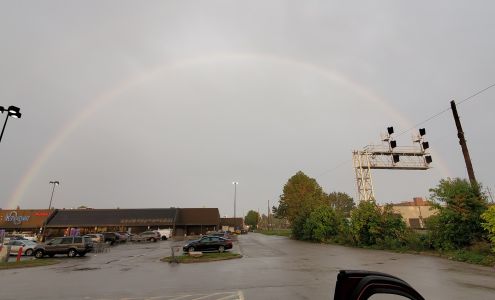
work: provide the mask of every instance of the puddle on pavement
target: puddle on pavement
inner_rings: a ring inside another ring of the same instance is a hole
[[[81,268],[74,268],[73,271],[85,271],[98,270],[102,268],[97,267],[83,267]]]

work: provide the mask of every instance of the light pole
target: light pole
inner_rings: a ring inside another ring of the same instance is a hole
[[[54,194],[55,186],[59,185],[61,183],[58,181],[51,181],[48,183],[53,184],[53,185],[50,201],[48,210],[49,209],[50,211],[52,204],[53,196]]]
[[[236,229],[236,192],[237,188],[236,190],[238,184],[240,184],[236,181],[232,182],[232,183],[234,186],[234,233]]]
[[[52,189],[51,198],[50,196],[50,201],[48,209],[49,211],[51,208],[52,203],[55,187],[61,183],[58,181],[50,181],[49,183],[53,185]],[[43,224],[43,226],[41,232],[41,241],[45,241],[46,224],[46,220]]]
[[[20,113],[20,109],[19,107],[11,106],[10,105],[8,109],[6,109],[2,106],[0,106],[0,113],[2,113],[7,112],[7,116],[4,123],[0,136],[0,142],[1,142],[4,132],[7,122],[9,117],[17,118],[21,118],[22,114]]]

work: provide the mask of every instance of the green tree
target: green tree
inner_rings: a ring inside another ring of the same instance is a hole
[[[495,253],[495,206],[491,205],[481,216],[484,222],[482,224],[483,228],[487,231],[488,231],[490,240],[492,244],[492,249]]]
[[[273,216],[278,219],[287,219],[287,204],[284,202],[280,202],[278,208],[277,206],[273,206],[272,209]]]
[[[307,216],[311,211],[325,203],[326,196],[321,187],[314,178],[309,177],[301,171],[299,171],[287,181],[283,189],[283,194],[280,196],[279,207],[283,207],[285,216],[291,224],[301,215]]]
[[[327,200],[330,207],[342,213],[345,217],[350,217],[351,210],[355,208],[355,204],[353,198],[348,195],[348,194],[341,192],[333,192],[329,194],[328,193]]]
[[[406,230],[406,225],[401,216],[393,212],[392,205],[385,205],[382,209],[373,201],[361,201],[356,209],[351,212],[350,231],[353,241],[356,245],[363,246],[379,245],[388,248],[394,248],[399,246]]]
[[[379,208],[374,201],[361,201],[357,207],[351,213],[350,231],[353,240],[356,245],[371,245],[376,244],[377,237],[379,236],[381,229],[381,212]]]
[[[258,223],[260,218],[259,213],[253,210],[250,210],[245,217],[244,223],[254,229],[257,228]]]
[[[436,188],[430,189],[431,197],[435,202],[435,206],[439,212],[438,214],[429,218],[427,225],[430,232],[434,247],[444,249],[461,248],[470,245],[483,237],[483,231],[481,215],[487,209],[487,202],[486,197],[481,191],[481,186],[477,185],[472,185],[467,180],[458,178],[453,179],[449,178],[447,179],[442,179]]]
[[[344,217],[333,209],[325,205],[317,208],[310,213],[303,226],[303,239],[321,242],[326,240],[335,239],[339,233]]]

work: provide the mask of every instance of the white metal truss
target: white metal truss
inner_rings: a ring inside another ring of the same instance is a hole
[[[359,201],[367,201],[374,200],[374,194],[372,178],[371,173],[371,164],[370,160],[371,154],[366,151],[353,151],[353,163],[355,171],[358,195]]]

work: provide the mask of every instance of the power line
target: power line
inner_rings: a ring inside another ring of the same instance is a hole
[[[400,136],[430,121],[451,110],[451,108],[449,107],[435,114],[407,129],[397,134],[396,136]],[[478,91],[464,99],[459,102],[458,101],[458,105],[462,105],[461,104],[470,100],[492,88],[495,87],[495,83],[492,84]],[[322,176],[334,171],[339,168],[351,161],[350,159],[341,162],[336,165],[330,169],[327,170],[323,172],[316,177],[318,177]]]
[[[495,87],[495,83],[483,89],[468,97],[459,102],[458,105],[462,104],[463,103],[472,99],[478,95],[484,92],[493,87]]]
[[[397,136],[400,136],[418,127],[423,124],[428,122],[451,110],[451,108],[449,107],[445,109],[420,122],[416,124],[412,127],[405,130],[399,133]],[[495,83],[492,84],[478,91],[464,99],[456,104],[460,105],[465,102],[471,100],[477,96],[485,92],[491,88],[495,87]]]
[[[426,123],[430,121],[451,110],[451,107],[449,107],[445,109],[416,124],[412,127],[397,134],[397,136],[400,136]],[[494,83],[490,85],[480,90],[479,90],[466,98],[457,103],[459,105],[471,100],[477,96],[481,94],[494,87],[495,87],[495,83]],[[316,176],[316,177],[320,177],[327,174],[332,172],[338,169],[344,165],[352,161],[351,159],[349,159],[340,162],[333,167],[332,168],[325,171]],[[279,197],[275,198],[275,202],[279,199],[277,198]]]

